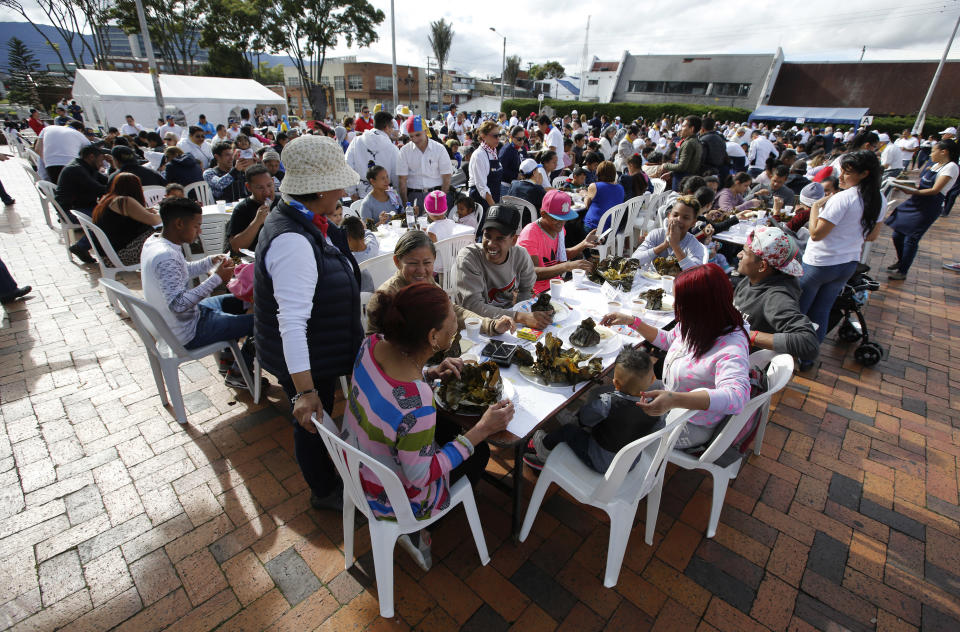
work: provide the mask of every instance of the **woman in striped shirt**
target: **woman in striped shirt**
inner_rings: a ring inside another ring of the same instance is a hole
[[[358,448],[392,469],[405,487],[411,508],[416,518],[425,519],[448,506],[450,485],[465,474],[475,486],[486,465],[490,451],[483,441],[489,436],[505,429],[513,414],[513,404],[506,400],[490,406],[475,426],[463,435],[453,423],[437,419],[429,381],[451,375],[460,377],[461,359],[448,359],[438,366],[425,370],[426,361],[438,351],[448,349],[457,333],[457,319],[448,295],[433,283],[413,283],[394,294],[378,293],[378,303],[373,318],[382,323],[382,334],[370,335],[362,345],[354,366],[352,388],[343,424],[355,438]],[[361,478],[371,509],[377,517],[392,518],[393,511],[379,480],[371,473],[361,468]],[[401,536],[400,543],[424,569],[430,567],[430,539],[425,529],[411,538]]]

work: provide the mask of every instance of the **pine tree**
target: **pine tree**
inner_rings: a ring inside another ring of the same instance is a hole
[[[8,100],[13,103],[38,107],[42,107],[36,86],[44,80],[45,71],[41,70],[36,59],[22,40],[14,37],[7,42],[8,54],[8,71],[10,78],[7,85],[8,93]]]

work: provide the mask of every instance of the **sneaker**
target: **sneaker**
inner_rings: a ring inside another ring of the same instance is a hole
[[[898,271],[889,271],[888,274],[888,280],[893,281],[898,281],[905,280],[907,276],[906,274]]]
[[[242,373],[231,369],[227,371],[224,382],[227,387],[247,390],[247,385],[243,378]],[[261,377],[261,391],[264,391],[269,388],[269,382],[266,377]]]
[[[313,493],[311,494],[310,503],[312,508],[319,510],[342,511],[343,507],[343,490],[342,486],[335,491],[324,497],[320,497]]]
[[[32,287],[30,286],[17,287],[12,293],[0,297],[0,303],[6,304],[18,300],[32,291]]]
[[[11,206],[15,204],[16,203],[15,199],[11,198],[10,198],[6,200],[3,200],[4,205],[7,206]]]
[[[893,264],[885,268],[889,271],[896,270],[899,268],[900,262],[898,261]]]
[[[427,530],[423,529],[418,532],[411,534],[404,534],[397,540],[400,545],[413,559],[418,566],[425,571],[429,571],[432,566],[432,560],[431,549],[432,539]]]
[[[947,263],[943,264],[943,268],[949,270],[956,272],[960,272],[960,261],[955,263]]]
[[[78,244],[75,244],[69,247],[69,252],[75,256],[79,259],[84,263],[89,264],[96,263],[95,259],[90,255],[89,249],[85,250],[78,247]]]
[[[228,349],[226,349],[221,352],[218,366],[218,370],[221,375],[226,375],[233,366],[234,364],[234,357],[232,351]]]
[[[541,430],[537,430],[528,442],[523,459],[525,464],[535,470],[540,471],[543,469],[546,460],[549,455],[550,451],[543,446],[543,439],[546,435],[545,431]]]

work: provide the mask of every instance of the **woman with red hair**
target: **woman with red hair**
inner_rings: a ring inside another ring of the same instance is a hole
[[[140,179],[134,174],[122,172],[115,175],[108,191],[99,201],[92,214],[92,221],[104,231],[111,245],[124,265],[133,265],[139,263],[142,248],[145,241],[154,231],[154,227],[162,224],[159,213],[147,209]],[[100,256],[105,257],[101,251]]]
[[[600,323],[605,325],[620,324],[627,325],[639,332],[648,342],[667,352],[663,368],[664,390],[647,391],[648,402],[640,405],[648,415],[661,415],[673,408],[703,411],[690,418],[676,446],[683,449],[702,445],[710,440],[718,424],[725,416],[739,413],[750,397],[749,368],[749,344],[741,316],[732,303],[732,288],[721,268],[714,264],[707,264],[686,270],[676,278],[674,291],[677,325],[668,332],[649,325],[631,315],[616,313],[605,316]]]
[[[404,486],[414,515],[419,519],[429,518],[434,510],[448,507],[450,485],[463,475],[476,485],[490,456],[484,439],[505,429],[513,414],[513,403],[504,401],[491,405],[473,428],[462,435],[454,422],[438,420],[430,384],[432,380],[450,375],[459,377],[463,362],[459,359],[446,359],[438,366],[424,371],[427,360],[437,352],[449,349],[457,332],[457,318],[448,295],[436,283],[420,282],[406,286],[395,293],[377,292],[377,305],[369,317],[382,324],[382,333],[370,335],[362,345],[355,362],[348,405],[344,415],[344,426],[356,440],[357,447],[394,471]],[[361,469],[362,482],[370,507],[376,516],[390,518],[394,513],[378,478],[367,470]],[[412,538],[402,535],[400,543],[424,570],[430,570],[430,536],[423,530]]]

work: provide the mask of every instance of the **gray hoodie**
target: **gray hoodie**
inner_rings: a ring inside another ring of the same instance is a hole
[[[797,278],[776,271],[772,276],[755,284],[744,278],[734,290],[734,305],[740,311],[751,330],[774,334],[774,350],[779,353],[786,353],[798,358],[803,362],[811,362],[817,357],[819,350],[819,343],[816,332],[810,320],[799,310],[798,301],[801,291]]]
[[[457,291],[454,302],[459,305],[482,316],[496,318],[502,315],[515,316],[516,310],[512,308],[515,303],[527,300],[532,296],[536,275],[531,257],[523,247],[513,246],[510,250],[506,261],[498,265],[491,264],[485,257],[482,244],[474,242],[459,251],[456,262],[457,278]]]

